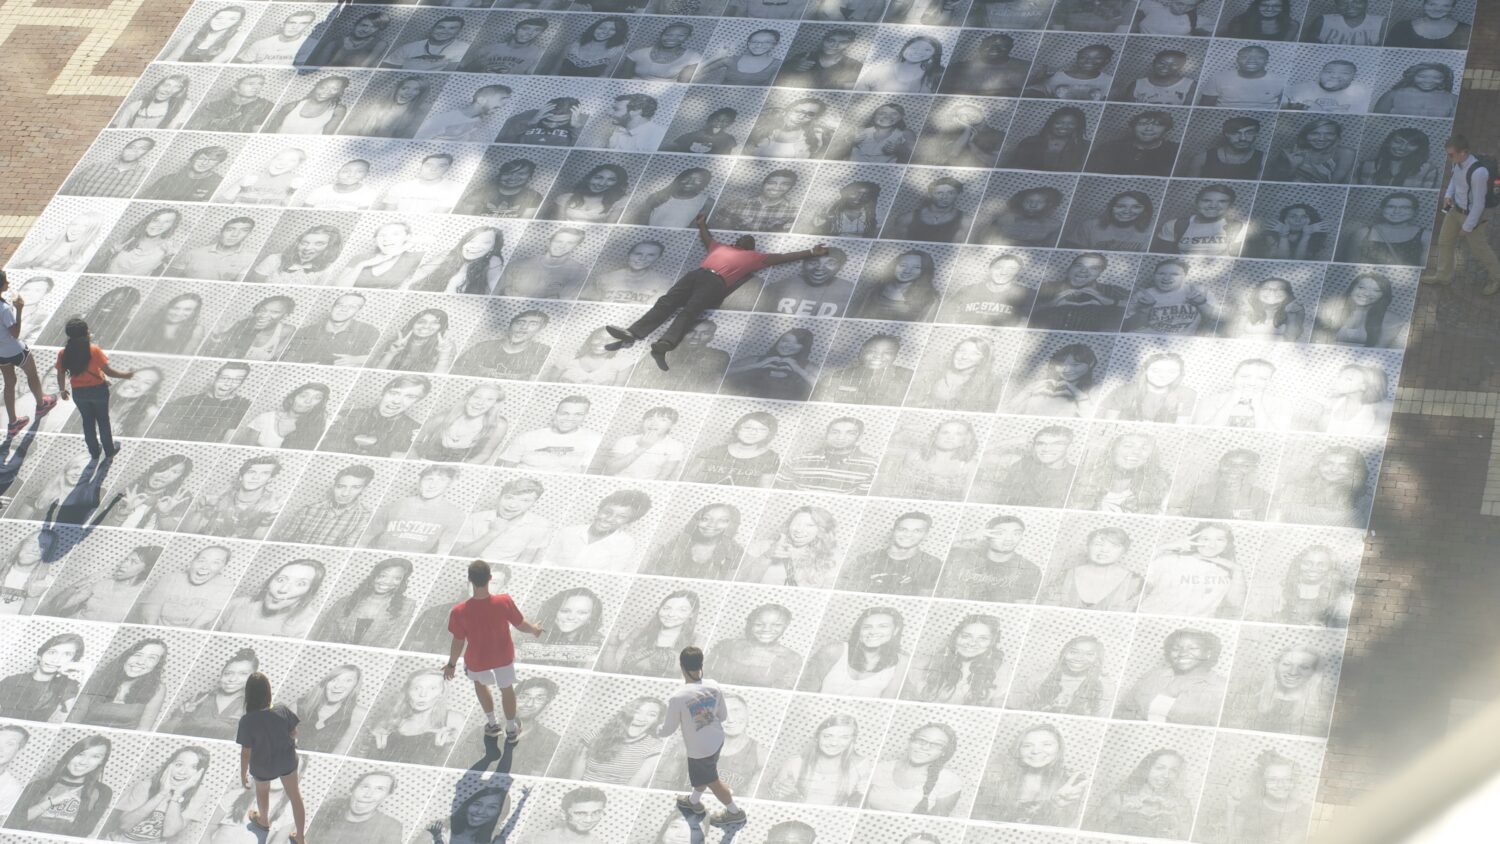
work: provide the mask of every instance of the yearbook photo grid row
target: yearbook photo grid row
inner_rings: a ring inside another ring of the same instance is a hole
[[[478,774],[502,759],[465,687],[440,678],[447,608],[463,591],[451,562],[423,556],[325,549],[316,560],[299,546],[185,540],[182,536],[65,526],[23,532],[7,529],[23,565],[70,543],[85,546],[5,602],[34,617],[2,620],[15,647],[2,670],[0,794],[12,797],[6,827],[29,830],[47,790],[75,763],[120,798],[53,830],[129,841],[129,813],[152,806],[169,773],[188,784],[175,841],[241,834],[246,802],[224,759],[214,766],[204,743],[224,757],[242,706],[243,679],[252,669],[266,672],[303,719],[302,750],[346,755],[356,762],[314,757],[308,769],[343,781],[348,796],[371,771],[417,780],[418,797],[383,807],[378,841],[430,841],[421,807],[441,818],[471,790],[537,786],[543,801],[600,788],[622,805],[597,841],[651,841],[667,813],[653,811],[629,834],[635,806],[667,807],[670,797],[623,788],[673,788],[685,760],[651,733],[662,717],[677,640],[713,640],[710,661],[731,689],[730,750],[721,763],[740,793],[797,807],[756,804],[769,820],[789,816],[842,841],[853,824],[901,824],[950,840],[1009,840],[1005,828],[964,830],[931,817],[1071,828],[1199,841],[1261,841],[1230,808],[1264,788],[1290,799],[1293,813],[1277,817],[1285,841],[1304,835],[1343,644],[1330,603],[1303,626],[1147,616],[970,600],[939,600],[562,571],[519,564],[495,566],[496,578],[549,633],[519,647],[527,670],[517,693],[528,733],[505,757],[507,777]],[[1325,530],[1240,540],[1309,545],[1291,566],[1341,568],[1330,556],[1359,551],[1359,531]],[[1258,617],[1285,623],[1314,608],[1294,590],[1256,598]],[[519,817],[526,841],[548,842],[559,813],[538,807]],[[1117,519],[1088,536],[1094,557],[1142,526]],[[107,763],[114,743],[155,750],[139,767]],[[918,821],[802,809],[841,806],[926,816]],[[1220,527],[1181,524],[1179,555]],[[1147,774],[1168,785],[1145,812],[1137,802]],[[1036,767],[1049,775],[1048,791],[1038,796],[1024,782]],[[907,765],[931,772],[915,786],[896,776]],[[343,809],[334,790],[326,802],[332,832]],[[1018,519],[990,530],[990,548]],[[527,782],[540,775],[585,783]]]
[[[194,5],[6,266],[48,393],[66,319],[83,315],[114,365],[137,374],[112,386],[111,419],[124,450],[110,463],[89,463],[67,402],[0,447],[0,629],[14,645],[0,662],[0,841],[47,835],[185,844],[258,844],[233,742],[246,675],[260,669],[301,719],[302,777],[314,843],[999,844],[1158,840],[1298,844],[1308,836],[1367,525],[1421,269],[1425,267],[1474,12],[1474,0],[458,0],[407,6],[211,2]],[[442,681],[448,609],[467,594],[461,568],[478,557],[546,635],[518,637],[520,744],[496,744],[466,683]],[[729,696],[721,775],[750,812],[744,829],[706,832],[672,803],[687,774],[681,746],[655,737],[683,645],[698,644]],[[767,253],[829,245],[828,254],[761,271],[691,330],[664,370],[638,348],[610,348],[604,324],[627,325],[704,256],[697,216],[723,241],[750,232]],[[275,790],[266,844],[289,844],[290,808]],[[37,415],[23,383],[17,413]]]

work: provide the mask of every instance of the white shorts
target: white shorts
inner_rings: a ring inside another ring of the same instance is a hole
[[[465,670],[467,677],[477,683],[485,685],[493,685],[499,688],[507,688],[515,686],[516,680],[514,665],[510,664],[480,671]]]

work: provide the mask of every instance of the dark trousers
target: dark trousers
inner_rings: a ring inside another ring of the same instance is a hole
[[[724,278],[713,271],[697,268],[682,276],[667,292],[660,296],[648,311],[628,328],[636,337],[645,338],[663,324],[676,311],[680,311],[659,340],[674,347],[680,344],[687,332],[703,318],[705,312],[718,307],[731,291]]]
[[[97,385],[75,388],[72,392],[73,402],[79,413],[87,447],[91,455],[99,455],[102,447],[104,451],[111,452],[115,450],[109,414],[109,391],[106,385]]]

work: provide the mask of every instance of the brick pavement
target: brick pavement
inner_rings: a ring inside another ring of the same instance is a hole
[[[1422,289],[1400,384],[1405,407],[1423,412],[1398,412],[1393,419],[1361,573],[1319,803],[1318,822],[1327,823],[1412,753],[1417,752],[1469,710],[1500,695],[1493,642],[1500,641],[1500,619],[1491,597],[1500,593],[1500,568],[1493,565],[1494,548],[1500,547],[1500,522],[1480,513],[1496,445],[1495,395],[1467,399],[1472,410],[1454,410],[1450,396],[1421,390],[1500,394],[1500,297],[1478,297],[1462,272],[1453,289]],[[0,45],[13,72],[0,75],[0,122],[11,135],[0,154],[0,252],[8,255],[114,111],[132,79],[155,57],[189,0],[13,0],[0,7]],[[1486,117],[1500,107],[1500,72],[1500,41],[1500,7],[1481,8],[1457,127],[1484,149],[1500,150],[1500,124]]]

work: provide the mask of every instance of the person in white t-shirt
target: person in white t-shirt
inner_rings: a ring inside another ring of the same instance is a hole
[[[1255,45],[1242,48],[1236,55],[1235,66],[1205,80],[1200,92],[1198,105],[1242,109],[1273,110],[1280,108],[1287,79],[1284,75],[1270,73],[1268,69],[1272,53],[1264,47]]]
[[[467,24],[463,17],[454,15],[440,18],[430,28],[425,38],[403,44],[392,49],[381,62],[381,67],[429,71],[453,70],[464,57],[472,43],[458,39]]]
[[[1113,75],[1105,71],[1113,60],[1115,52],[1113,48],[1102,44],[1093,44],[1078,50],[1073,61],[1067,66],[1049,73],[1044,69],[1044,75],[1033,83],[1033,88],[1039,96],[1068,100],[1102,101],[1107,99],[1113,83]]]
[[[601,441],[601,434],[582,427],[589,413],[591,402],[585,396],[576,395],[563,398],[557,405],[548,427],[532,429],[517,436],[506,448],[500,458],[500,465],[534,470],[564,472],[583,472]]]
[[[337,169],[331,182],[307,191],[293,203],[297,206],[343,210],[363,210],[371,207],[378,198],[378,189],[366,181],[372,165],[366,159],[350,159]]]
[[[431,139],[464,142],[487,143],[492,142],[498,134],[500,127],[491,118],[502,110],[512,97],[513,91],[509,86],[497,84],[483,86],[475,90],[468,104],[430,116],[414,135],[417,140],[427,140]]]
[[[640,490],[625,489],[613,491],[601,500],[594,514],[588,522],[562,528],[555,532],[540,561],[542,565],[628,574],[635,571],[637,548],[635,537],[625,530],[648,512],[652,505],[650,497]]]
[[[446,213],[454,206],[463,190],[464,184],[447,178],[454,161],[453,156],[445,152],[423,157],[416,177],[391,185],[385,192],[380,201],[380,210],[414,213]]]
[[[1131,332],[1193,336],[1211,331],[1217,321],[1217,309],[1207,289],[1196,282],[1189,280],[1189,265],[1180,259],[1170,258],[1157,264],[1151,281],[1132,295],[1122,331]]]
[[[1206,16],[1211,23],[1213,12],[1201,14],[1204,0],[1141,0],[1137,10],[1132,31],[1139,34],[1163,36],[1206,36],[1211,34],[1201,26]]]
[[[277,33],[257,40],[247,45],[239,52],[236,61],[243,64],[266,65],[292,65],[308,39],[316,19],[316,14],[308,9],[289,14]]]
[[[521,477],[507,482],[502,486],[493,507],[472,513],[459,532],[452,551],[454,556],[478,557],[494,564],[534,563],[550,540],[552,529],[551,521],[533,512],[533,507],[546,490],[535,478]]]
[[[718,775],[717,764],[726,738],[722,724],[729,717],[724,694],[716,682],[703,677],[704,655],[697,646],[688,646],[679,653],[679,663],[685,683],[667,699],[667,712],[657,733],[658,738],[667,738],[681,730],[686,753],[688,774],[691,791],[676,800],[679,808],[696,816],[703,814],[702,793],[708,789],[724,804],[724,808],[710,816],[710,824],[720,827],[743,825],[747,814],[736,805],[733,795]]]
[[[1387,19],[1385,15],[1369,14],[1369,0],[1335,0],[1335,10],[1309,22],[1304,40],[1324,44],[1362,47],[1381,46],[1384,41]]]
[[[1191,104],[1196,79],[1183,73],[1190,57],[1181,50],[1161,50],[1153,58],[1147,75],[1136,80],[1127,90],[1128,98],[1137,103],[1180,106]]]
[[[1200,189],[1194,201],[1194,212],[1186,216],[1165,221],[1159,228],[1151,252],[1167,254],[1215,256],[1237,256],[1247,231],[1244,222],[1234,218],[1234,205],[1238,196],[1232,188],[1223,184],[1209,184]]]
[[[1301,110],[1350,114],[1362,114],[1368,112],[1372,91],[1369,86],[1357,80],[1358,68],[1354,62],[1346,60],[1335,60],[1326,63],[1320,71],[1317,80],[1296,84],[1288,91],[1284,108],[1291,110]]]

